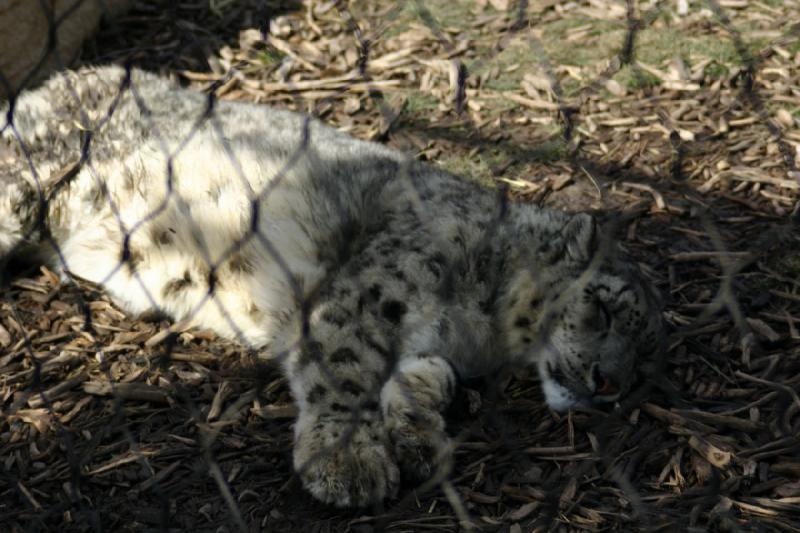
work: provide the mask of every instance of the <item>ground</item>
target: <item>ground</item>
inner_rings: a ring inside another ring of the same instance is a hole
[[[598,0],[512,2],[508,0],[293,2],[205,0],[182,3],[143,1],[86,45],[78,63],[125,62],[160,71],[221,98],[264,102],[308,111],[359,137],[378,140],[523,199],[545,205],[595,211],[610,224],[665,297],[670,334],[665,371],[647,398],[624,416],[582,409],[562,416],[545,408],[533,373],[521,368],[490,383],[469,383],[450,420],[459,442],[455,469],[445,484],[411,489],[379,508],[343,511],[319,505],[303,492],[290,467],[292,403],[283,377],[246,350],[203,331],[183,331],[156,317],[134,319],[119,312],[95,286],[62,283],[47,269],[23,273],[2,290],[0,314],[0,530],[105,531],[505,531],[800,531],[800,254],[797,157],[800,152],[800,4],[796,0],[627,2]]]

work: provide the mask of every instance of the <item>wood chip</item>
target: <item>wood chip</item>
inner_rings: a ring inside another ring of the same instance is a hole
[[[689,445],[710,463],[718,468],[724,468],[730,463],[732,456],[730,453],[722,450],[713,445],[706,440],[692,434],[688,441]]]
[[[159,403],[169,403],[169,397],[165,391],[155,386],[142,383],[117,383],[113,384],[108,382],[91,381],[84,383],[83,389],[86,393],[101,396],[113,396],[125,400],[132,400]]]

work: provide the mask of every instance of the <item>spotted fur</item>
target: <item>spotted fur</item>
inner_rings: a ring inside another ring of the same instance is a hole
[[[355,140],[305,116],[252,104],[217,102],[148,73],[105,67],[62,73],[14,102],[13,122],[3,129],[0,161],[0,257],[43,249],[62,272],[100,283],[130,313],[159,311],[260,349],[265,358],[280,358],[299,409],[295,430],[294,464],[306,488],[319,500],[341,506],[364,506],[395,494],[401,475],[419,480],[444,473],[451,453],[442,413],[453,395],[458,377],[487,375],[506,365],[538,365],[547,401],[556,409],[620,398],[633,383],[638,361],[655,354],[662,327],[655,295],[633,264],[602,242],[592,217],[544,210],[523,203],[500,203],[495,193],[376,144]],[[54,241],[65,263],[55,260]]]

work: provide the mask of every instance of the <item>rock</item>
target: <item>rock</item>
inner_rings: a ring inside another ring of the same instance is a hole
[[[95,32],[103,16],[117,17],[131,7],[132,0],[85,0],[77,3],[73,0],[51,0],[44,2],[33,0],[9,0],[0,4],[0,35],[12,36],[0,43],[0,99],[5,99],[19,91],[24,86],[29,86],[43,79],[56,69],[68,66],[76,57],[84,40]],[[49,20],[57,21],[56,44],[53,50],[48,50]],[[50,14],[45,11],[45,5],[50,5]]]

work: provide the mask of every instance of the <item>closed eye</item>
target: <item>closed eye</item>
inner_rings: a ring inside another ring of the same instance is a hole
[[[612,315],[610,310],[605,302],[601,300],[598,300],[597,303],[604,326],[602,329],[607,329],[610,327],[612,320]]]
[[[612,322],[612,314],[610,309],[606,303],[599,299],[595,299],[585,319],[585,325],[591,330],[604,333],[609,330]]]

